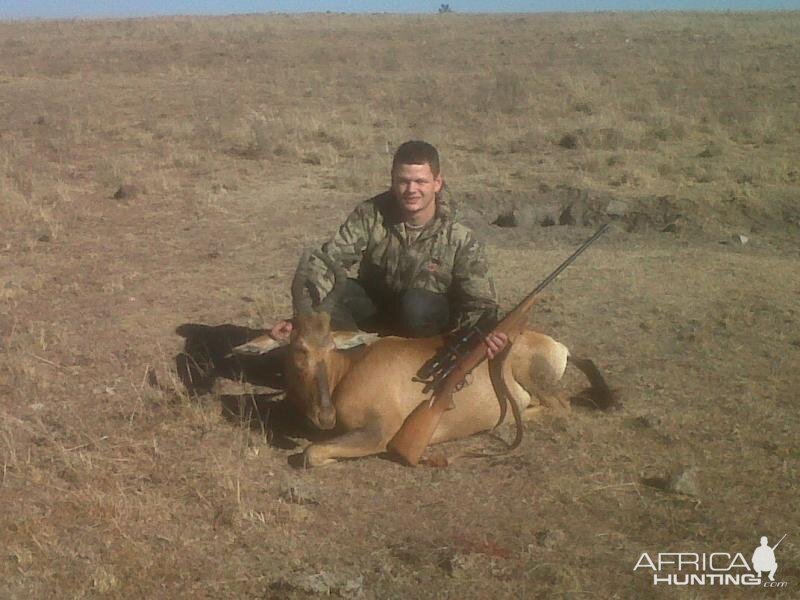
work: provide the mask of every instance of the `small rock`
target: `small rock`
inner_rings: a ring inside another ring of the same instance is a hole
[[[363,586],[363,576],[360,575],[354,578],[345,579],[339,586],[338,591],[339,596],[346,598],[359,598],[364,595]]]
[[[677,233],[678,229],[677,223],[673,222],[664,227],[661,231],[667,233]]]
[[[46,233],[40,235],[35,239],[39,242],[48,243],[52,241],[52,238],[50,234]]]
[[[573,149],[577,148],[579,141],[577,136],[573,134],[566,134],[559,140],[558,145],[566,149]]]
[[[616,216],[621,217],[627,214],[630,208],[628,203],[624,201],[616,199],[612,199],[606,208],[606,214],[612,216]]]
[[[120,200],[134,197],[138,192],[137,188],[133,185],[123,184],[116,190],[112,197],[115,199]]]
[[[674,493],[692,496],[700,496],[700,490],[696,475],[697,471],[693,468],[683,469],[670,474],[659,474],[647,477],[640,477],[641,483],[648,486],[665,492]]]
[[[693,496],[699,496],[700,492],[696,476],[696,468],[690,468],[674,476],[671,481],[670,490],[677,493]]]
[[[277,592],[286,592],[294,590],[310,594],[329,596],[336,596],[348,599],[360,598],[364,596],[363,581],[363,576],[359,575],[354,577],[349,575],[321,570],[313,573],[303,572],[296,572],[285,576],[271,585],[271,590]]]
[[[742,234],[738,234],[734,236],[734,241],[740,243],[738,244],[744,245],[748,243],[750,239],[746,236]]]
[[[662,419],[656,415],[650,414],[643,414],[629,420],[629,424],[634,428],[656,429],[662,425]]]
[[[559,215],[559,225],[566,225],[568,226],[575,225],[576,221],[572,213],[572,206],[570,205],[565,208]]]
[[[329,595],[335,586],[335,582],[332,576],[325,571],[313,574],[303,575],[296,576],[293,580],[293,586],[303,591],[311,593],[317,593]]]
[[[501,214],[490,224],[505,228],[517,227],[519,225],[519,221],[515,211],[513,209],[509,211]]]
[[[550,549],[559,545],[565,540],[565,535],[563,531],[559,529],[554,529],[546,528],[535,532],[535,540],[539,546]]]

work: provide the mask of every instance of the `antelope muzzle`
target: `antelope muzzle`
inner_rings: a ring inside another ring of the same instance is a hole
[[[336,424],[336,412],[331,400],[330,388],[326,364],[322,361],[317,364],[315,371],[316,401],[310,416],[315,425],[321,429],[325,430],[329,430],[334,428]]]

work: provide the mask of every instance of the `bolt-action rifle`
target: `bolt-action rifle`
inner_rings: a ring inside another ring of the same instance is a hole
[[[474,325],[451,335],[439,352],[426,362],[419,370],[413,380],[424,384],[423,393],[437,392],[445,380],[456,367],[459,360],[461,359],[492,331],[497,322],[495,311],[491,310],[484,313]]]
[[[430,441],[443,413],[454,407],[453,396],[464,384],[468,375],[486,358],[486,348],[482,342],[491,323],[491,316],[485,315],[472,329],[457,337],[455,343],[443,349],[420,369],[417,379],[426,383],[425,392],[433,390],[432,398],[424,401],[408,416],[398,432],[387,446],[389,450],[397,454],[410,466],[416,465]],[[526,326],[529,312],[538,299],[540,292],[548,285],[585,250],[609,228],[607,223],[584,243],[499,322],[491,331],[507,334],[509,342],[503,352],[504,357],[516,338]],[[501,410],[505,412],[505,403],[500,398]],[[516,443],[522,438],[519,434]]]

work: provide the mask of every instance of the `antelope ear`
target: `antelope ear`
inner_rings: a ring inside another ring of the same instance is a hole
[[[288,340],[274,340],[269,334],[265,334],[236,347],[233,348],[231,354],[236,355],[263,355],[277,348],[288,344]]]
[[[351,332],[353,331],[335,331],[331,333],[336,350],[344,350],[353,348],[362,345],[370,345],[378,339],[378,334],[374,333],[368,333],[361,331]]]

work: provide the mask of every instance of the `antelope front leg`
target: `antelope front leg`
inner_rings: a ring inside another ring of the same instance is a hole
[[[307,447],[304,452],[305,467],[315,467],[322,466],[336,462],[340,458],[353,458],[377,454],[386,450],[386,441],[379,429],[369,428],[363,428],[354,430],[332,440],[322,443],[316,443]]]

